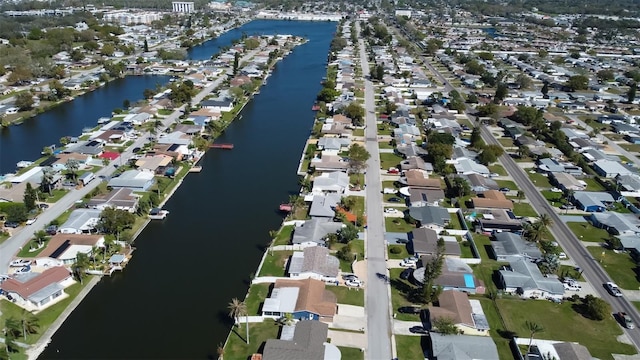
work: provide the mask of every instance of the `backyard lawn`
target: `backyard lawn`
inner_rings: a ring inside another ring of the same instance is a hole
[[[275,251],[269,250],[265,258],[265,260],[260,270],[259,276],[274,276],[281,277],[285,276],[285,266],[288,260],[294,252],[292,251]]]
[[[229,360],[245,360],[250,357],[252,353],[258,353],[264,342],[269,339],[277,339],[280,327],[274,320],[268,319],[261,323],[249,323],[249,338],[251,344],[247,345],[245,340],[246,334],[246,326],[243,322],[237,327],[233,328],[224,349],[224,359]]]
[[[337,302],[341,304],[345,304],[357,306],[364,306],[364,289],[348,287],[346,286],[339,286],[327,285],[326,289],[334,293],[337,298]]]
[[[380,153],[381,167],[382,169],[386,170],[392,167],[398,167],[398,166],[403,159],[402,157],[393,153]]]
[[[252,284],[249,290],[248,297],[244,300],[247,308],[247,312],[249,316],[258,315],[259,309],[263,302],[267,297],[271,283],[261,283],[257,284]]]
[[[498,353],[500,359],[515,359],[509,345],[509,332],[505,331],[505,327],[500,317],[495,303],[488,299],[482,298],[480,300],[483,311],[488,321],[490,328],[489,333],[497,347]]]
[[[514,205],[514,209],[513,211],[516,216],[533,217],[537,217],[538,215],[535,211],[531,206],[530,204],[526,203],[517,203],[517,202],[512,205]]]
[[[620,288],[631,290],[637,290],[640,288],[640,284],[637,264],[633,260],[629,254],[625,252],[619,253],[600,247],[586,247],[596,261],[600,262],[612,281],[616,283]],[[601,284],[594,284],[594,286],[598,286]]]
[[[586,190],[589,191],[606,191],[605,187],[593,178],[585,178],[580,180],[587,182],[587,186]]]
[[[288,245],[290,242],[293,231],[295,227],[294,225],[286,225],[288,226],[283,226],[278,233],[275,239],[274,238],[273,246],[282,245]]]
[[[619,343],[615,338],[623,333],[620,327],[611,316],[602,321],[596,321],[588,319],[578,313],[574,308],[579,303],[566,302],[559,304],[547,301],[537,300],[525,300],[497,299],[496,302],[508,330],[515,332],[518,336],[526,338],[530,335],[526,327],[526,321],[533,321],[543,327],[545,330],[536,334],[536,338],[559,340],[580,343],[588,348],[592,356],[602,359],[613,359],[611,353],[630,354],[636,354],[635,349],[630,345]]]
[[[596,242],[600,243],[605,242],[609,238],[609,234],[606,230],[595,227],[589,223],[585,222],[566,222],[567,226],[571,229],[578,239],[589,242]]]

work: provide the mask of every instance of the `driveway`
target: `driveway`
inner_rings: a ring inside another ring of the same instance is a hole
[[[338,314],[335,315],[331,328],[338,329],[342,329],[354,331],[364,331],[366,324],[366,318],[365,314],[364,307],[357,306],[344,304],[338,304]]]
[[[397,335],[401,335],[422,336],[419,334],[414,334],[409,331],[409,327],[410,328],[414,326],[423,326],[422,322],[417,321],[407,321],[393,320],[393,324],[394,334]]]
[[[331,344],[338,346],[351,347],[356,348],[363,349],[367,348],[367,338],[365,334],[361,333],[346,332],[329,329],[327,337],[331,339]]]

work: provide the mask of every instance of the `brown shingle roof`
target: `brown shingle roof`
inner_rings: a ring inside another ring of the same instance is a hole
[[[70,234],[64,234],[60,233],[53,236],[49,241],[46,248],[37,256],[40,257],[50,257],[65,241],[69,240],[71,245],[75,245],[94,246],[103,238],[103,235]]]
[[[470,199],[473,201],[474,207],[483,208],[494,208],[509,209],[513,209],[513,202],[505,197],[503,193],[497,190],[488,190],[483,193],[484,198],[477,197]]]
[[[275,283],[274,288],[299,287],[299,292],[295,310],[300,311],[306,310],[318,314],[322,317],[327,317],[331,318],[337,313],[337,299],[335,294],[325,289],[325,283],[321,281],[313,279],[298,280],[278,279]]]
[[[438,299],[439,307],[430,307],[431,318],[434,319],[445,317],[451,318],[455,324],[462,324],[473,327],[475,323],[472,316],[472,308],[470,302],[466,293],[455,290],[447,290],[442,292]]]

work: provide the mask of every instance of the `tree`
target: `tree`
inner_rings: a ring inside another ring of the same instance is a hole
[[[541,92],[544,98],[547,98],[548,96],[549,87],[548,82],[545,81],[541,90]]]
[[[247,50],[253,50],[259,47],[260,46],[260,42],[257,38],[253,37],[251,38],[247,38],[244,42],[244,48]]]
[[[499,157],[503,155],[504,151],[500,145],[491,144],[484,147],[483,151],[479,154],[478,158],[481,163],[488,165],[497,161]]]
[[[445,335],[453,335],[458,333],[458,330],[452,318],[443,316],[435,318],[432,325],[438,333]]]
[[[123,107],[125,110],[130,108],[130,106],[131,104],[129,99],[124,99],[123,102]]]
[[[76,257],[76,261],[72,265],[72,270],[74,275],[78,281],[82,284],[83,280],[86,276],[86,272],[89,268],[90,262],[88,255],[82,252],[78,252]]]
[[[348,223],[337,232],[338,236],[338,240],[339,239],[341,243],[349,243],[349,242],[358,238],[358,228],[354,225],[350,223]]]
[[[22,203],[11,203],[4,206],[4,212],[6,216],[6,221],[18,222],[19,223],[26,221],[28,216],[28,212],[26,206]]]
[[[468,195],[471,193],[471,188],[468,182],[464,179],[457,176],[453,178],[452,183],[452,187],[456,196],[461,197]]]
[[[518,190],[516,196],[519,201],[517,202],[521,202],[521,200],[525,198],[525,194],[522,190]]]
[[[246,343],[249,344],[249,331],[248,318],[247,307],[244,301],[240,301],[236,298],[233,298],[231,303],[228,304],[229,314],[230,317],[234,318],[236,326],[239,322],[239,316],[245,316],[246,324]]]
[[[111,56],[114,54],[115,50],[115,48],[113,44],[106,43],[108,44],[104,44],[101,50],[101,54],[107,56]]]
[[[66,163],[65,164],[68,174],[70,174],[74,182],[78,181],[77,180],[77,172],[79,168],[80,164],[78,160],[74,159],[68,159]]]
[[[363,123],[365,112],[364,108],[359,104],[353,100],[344,110],[344,114],[348,117],[352,119],[353,123],[357,126],[361,126]]]
[[[373,77],[375,80],[382,81],[384,77],[384,67],[381,65],[376,65],[373,72]]]
[[[40,186],[42,191],[46,191],[50,195],[52,195],[52,191],[51,193],[53,182],[54,172],[53,168],[49,167],[44,167],[42,170],[42,175],[41,182]]]
[[[444,250],[445,248],[444,241],[441,237],[437,242],[437,249],[436,254],[426,261],[423,261],[423,265],[425,269],[424,274],[423,299],[425,303],[431,303],[436,301],[441,291],[441,287],[434,287],[433,283],[436,278],[441,275],[444,261]]]
[[[219,343],[217,347],[216,351],[218,358],[218,360],[223,360],[224,355],[225,351],[224,349],[224,345],[223,343]]]
[[[237,73],[239,69],[240,54],[241,53],[237,52],[234,54],[233,69],[233,75],[235,76]]]
[[[356,173],[360,173],[364,169],[367,167],[366,162],[371,156],[367,150],[362,146],[356,143],[355,143],[350,146],[348,153],[349,161],[349,166],[352,172]]]
[[[497,103],[501,103],[508,94],[508,89],[505,83],[499,83],[497,86],[496,91],[494,97],[494,102]]]
[[[27,182],[24,193],[23,197],[23,201],[27,211],[30,211],[36,208],[37,193],[36,189],[33,188],[30,182]]]
[[[149,51],[148,42],[146,38],[144,41],[143,48],[144,52],[148,52]]]
[[[553,220],[551,218],[548,214],[541,214],[538,218],[538,223],[542,224],[542,225],[546,228],[552,225],[553,224]]]
[[[532,82],[532,81],[527,75],[523,74],[519,74],[516,78],[515,82],[518,84],[521,89],[527,89],[531,87],[533,83]]]
[[[566,83],[566,85],[571,91],[584,90],[588,89],[589,79],[589,78],[583,75],[574,75],[576,76],[571,76]]]
[[[611,311],[611,307],[605,300],[595,297],[592,295],[586,295],[583,301],[586,315],[592,319],[600,321],[608,317]]]
[[[544,328],[540,325],[534,322],[528,321],[525,322],[525,327],[526,327],[530,334],[530,339],[528,349],[527,353],[528,352],[530,352],[531,347],[534,335],[537,333],[545,331],[544,330]]]
[[[486,104],[477,106],[477,115],[481,117],[488,116],[492,116],[497,114],[499,109],[497,105],[493,103],[488,103]]]
[[[627,101],[628,103],[632,103],[635,100],[637,88],[637,83],[634,82],[630,87],[627,93]]]
[[[39,322],[38,318],[31,313],[23,309],[20,322],[21,323],[23,338],[26,342],[26,336],[28,335],[37,333],[39,328]]]
[[[21,111],[30,110],[32,107],[34,103],[33,97],[31,93],[32,92],[27,91],[25,92],[19,93],[15,98],[15,106],[18,107]]]
[[[48,240],[49,237],[46,231],[44,230],[39,230],[36,232],[34,232],[34,239],[38,244],[40,246],[47,240]]]
[[[131,227],[135,221],[135,215],[124,210],[107,207],[102,211],[100,215],[99,226],[105,233],[110,234],[115,234],[117,239],[119,239],[119,234],[124,230]]]
[[[613,70],[609,69],[605,69],[598,71],[596,74],[597,78],[602,82],[605,82],[613,80],[615,76]]]
[[[480,128],[478,127],[474,127],[471,134],[470,139],[471,146],[476,149],[478,149],[485,145],[483,140],[482,140]]]
[[[152,89],[148,89],[148,88],[143,91],[143,97],[146,99],[151,99],[156,93],[157,92]]]

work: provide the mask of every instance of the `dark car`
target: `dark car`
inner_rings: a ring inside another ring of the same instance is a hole
[[[398,308],[398,312],[400,313],[413,314],[419,314],[420,312],[420,308],[415,307],[411,306],[406,306]]]
[[[49,225],[45,230],[48,235],[55,235],[57,233],[58,227],[57,225]]]
[[[19,223],[11,221],[8,221],[4,223],[4,227],[13,228],[17,228],[19,225]]]
[[[424,327],[420,326],[414,326],[409,329],[409,330],[411,333],[418,334],[428,334],[428,332]]]
[[[393,197],[389,199],[388,202],[394,202],[398,203],[403,201],[401,199],[396,197]]]
[[[408,280],[409,278],[412,274],[414,269],[412,268],[407,268],[403,270],[400,275],[400,278],[404,280]]]
[[[137,147],[133,148],[132,152],[134,153],[138,153],[142,150],[141,149],[140,147]]]
[[[504,187],[499,189],[501,190],[499,191],[504,192],[509,192],[510,190],[510,188]]]
[[[45,209],[49,208],[49,205],[45,203],[42,203],[38,204],[38,207],[41,209]]]
[[[406,244],[410,241],[407,239],[398,239],[397,238],[396,243],[401,244]]]

